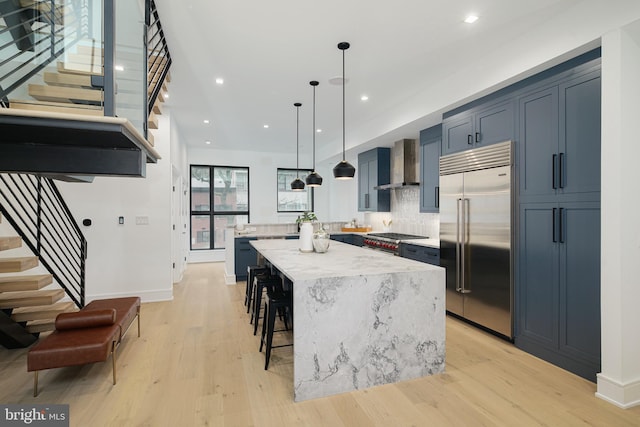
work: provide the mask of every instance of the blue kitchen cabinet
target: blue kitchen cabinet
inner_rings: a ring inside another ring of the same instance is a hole
[[[519,277],[516,283],[516,311],[517,315],[515,345],[522,349],[592,381],[600,370],[600,112],[600,68],[599,64],[583,67],[519,95],[519,222],[520,226],[518,254]]]
[[[357,246],[364,246],[364,235],[345,233],[347,234],[331,234],[329,239]]]
[[[516,291],[517,307],[517,329],[515,343],[519,348],[590,380],[594,381],[600,368],[600,202],[582,202],[542,203],[534,202],[520,204],[520,222],[519,279]]]
[[[236,237],[235,240],[234,252],[235,260],[235,270],[236,280],[247,280],[247,267],[250,265],[255,265],[257,261],[257,252],[254,247],[250,243],[251,240],[256,240],[256,237]]]
[[[515,115],[514,100],[510,97],[478,106],[445,118],[442,125],[442,156],[469,149],[515,139]]]
[[[384,147],[380,147],[358,154],[358,210],[372,212],[390,212],[391,205],[390,200],[390,190],[379,190],[375,188],[381,185],[390,184],[390,148]]]
[[[520,200],[524,202],[544,201],[550,197],[563,196],[569,200],[577,200],[581,197],[586,197],[599,199],[600,185],[600,118],[601,114],[600,89],[600,73],[598,69],[585,74],[523,96],[519,99],[520,157]]]
[[[442,131],[442,124],[420,131],[420,212],[430,212],[435,213],[439,212],[439,159],[441,151]]]
[[[436,248],[429,247],[407,243],[401,243],[399,248],[400,252],[399,255],[402,257],[438,266],[440,265],[440,250]]]

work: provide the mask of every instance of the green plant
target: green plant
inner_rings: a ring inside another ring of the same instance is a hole
[[[303,222],[310,222],[318,220],[314,212],[303,212],[303,214],[298,216],[295,223],[299,224]]]

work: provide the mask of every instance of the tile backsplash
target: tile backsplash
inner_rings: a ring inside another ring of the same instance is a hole
[[[401,189],[391,190],[391,212],[387,213],[365,213],[364,220],[366,224],[371,224],[374,230],[378,231],[383,229],[384,225],[383,221],[387,222],[391,219],[390,231],[401,233],[421,235],[432,238],[439,238],[439,214],[435,213],[419,213],[420,195],[418,185]]]

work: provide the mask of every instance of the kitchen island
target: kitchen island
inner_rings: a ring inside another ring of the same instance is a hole
[[[251,242],[258,252],[293,283],[294,329],[294,400],[299,401],[416,378],[443,372],[445,357],[445,272],[443,268],[402,258],[378,251],[332,241],[328,253],[303,253],[298,250],[299,242],[294,240],[257,240]]]

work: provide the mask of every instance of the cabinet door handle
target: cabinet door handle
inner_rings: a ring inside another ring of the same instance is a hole
[[[559,184],[559,188],[564,188],[564,153],[560,153],[559,156],[558,170]]]
[[[369,208],[369,195],[367,192],[365,195],[365,208]]]
[[[481,133],[477,132],[475,134],[475,142],[478,143],[480,142],[480,134]]]
[[[439,186],[436,186],[434,190],[435,207],[438,208],[439,208]]]
[[[557,189],[556,180],[556,170],[557,160],[557,156],[558,155],[554,154],[552,156],[552,187],[553,189]]]
[[[559,225],[559,239],[560,243],[564,243],[564,228],[563,224],[564,220],[564,208],[559,208],[559,221],[558,219]]]
[[[470,134],[468,134],[467,143],[470,145],[474,144],[473,143],[473,136]]]
[[[557,242],[556,229],[556,214],[557,209],[553,207],[552,212],[552,240],[555,244]]]

